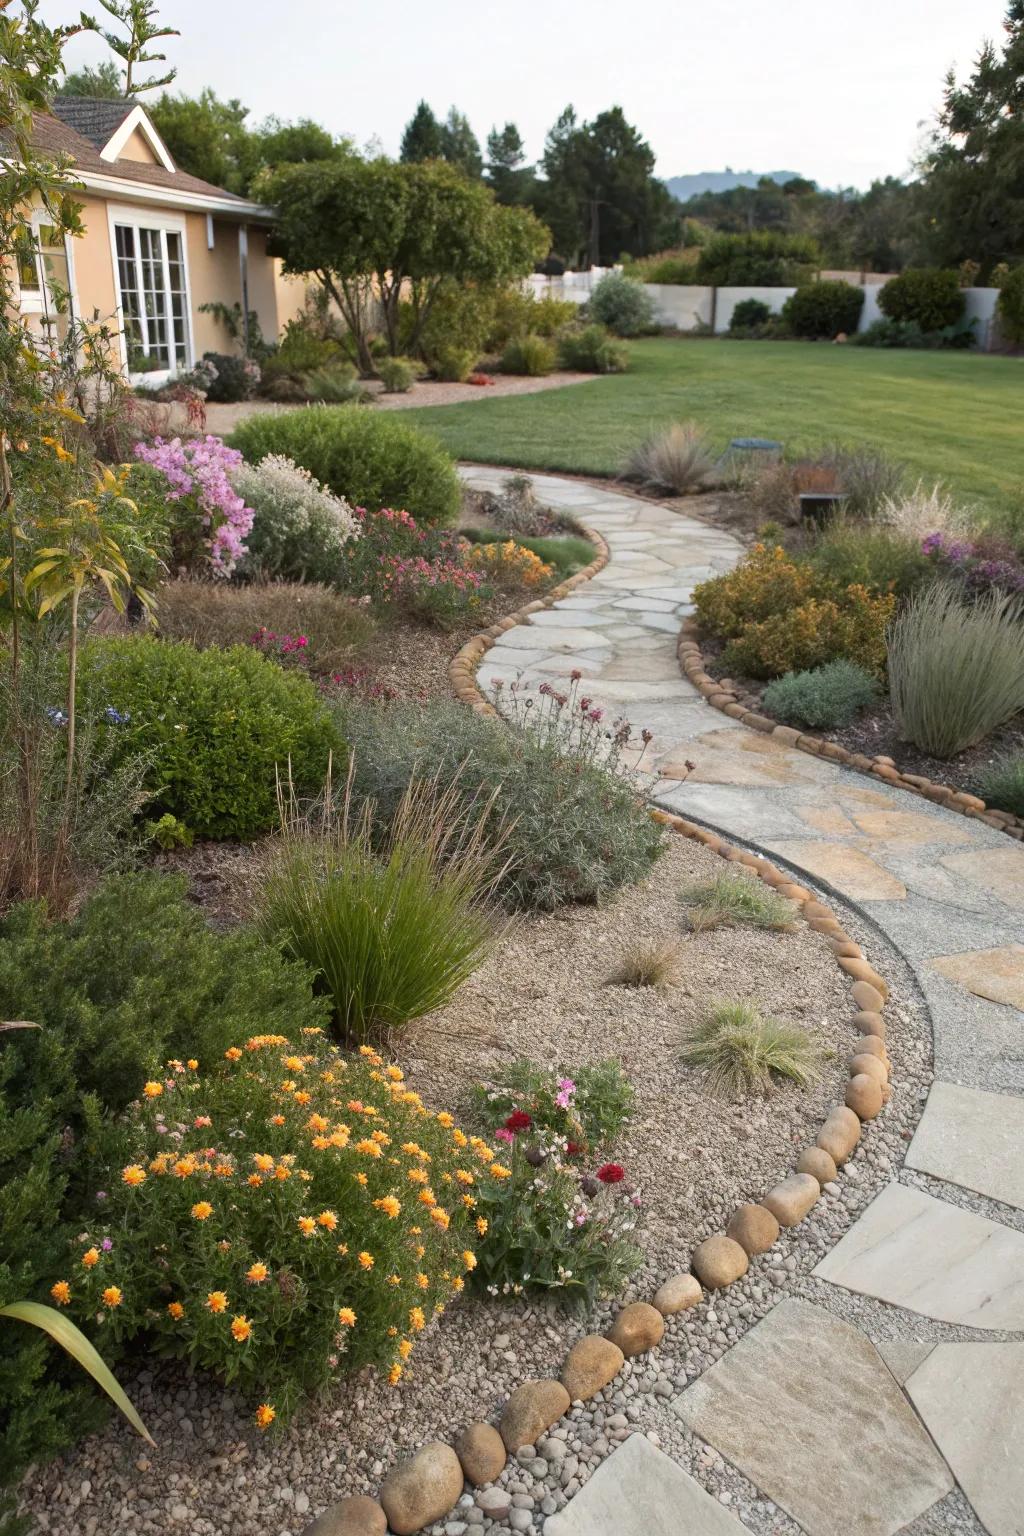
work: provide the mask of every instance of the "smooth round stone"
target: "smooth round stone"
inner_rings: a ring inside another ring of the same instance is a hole
[[[843,1166],[856,1146],[861,1132],[860,1122],[853,1110],[846,1106],[837,1106],[829,1114],[817,1138],[817,1146],[830,1154],[838,1169]]]
[[[865,1074],[858,1074],[851,1078],[847,1086],[846,1097],[847,1105],[861,1120],[874,1118],[880,1111],[884,1102],[881,1084]]]
[[[731,1284],[745,1274],[749,1266],[748,1255],[738,1242],[724,1234],[715,1234],[700,1244],[691,1258],[692,1269],[703,1285],[710,1289],[722,1288]]]
[[[852,1057],[849,1068],[851,1076],[864,1075],[872,1078],[882,1086],[888,1081],[888,1074],[884,1062],[877,1056],[871,1053],[858,1053]]]
[[[889,1060],[884,1040],[876,1035],[865,1035],[858,1041],[855,1051],[856,1055],[868,1054],[877,1057],[887,1068]]]
[[[626,1358],[643,1353],[660,1343],[664,1333],[665,1325],[663,1316],[656,1308],[645,1302],[635,1302],[622,1309],[608,1331],[607,1338],[617,1345]]]
[[[686,1273],[672,1277],[660,1286],[653,1299],[653,1304],[663,1316],[671,1316],[691,1308],[701,1301],[703,1293],[700,1283],[692,1274]]]
[[[494,1481],[505,1467],[506,1451],[504,1443],[496,1428],[488,1423],[478,1422],[466,1427],[455,1440],[455,1448],[467,1481],[479,1487]]]
[[[569,1352],[559,1379],[573,1401],[586,1401],[610,1383],[622,1368],[624,1361],[624,1352],[612,1339],[590,1334],[576,1343]]]
[[[838,965],[856,981],[862,981],[875,989],[885,1001],[888,996],[888,986],[869,963],[862,958],[843,956],[838,957]]]
[[[326,1510],[306,1528],[302,1536],[386,1536],[388,1522],[384,1511],[376,1500],[364,1495],[358,1495],[343,1499]]]
[[[778,1221],[780,1225],[789,1228],[799,1223],[819,1198],[820,1186],[817,1179],[811,1174],[798,1172],[789,1176],[766,1195],[763,1203]]]
[[[837,1176],[836,1164],[828,1152],[819,1147],[805,1148],[797,1162],[797,1172],[807,1174],[815,1178],[821,1186],[834,1180]]]
[[[511,1508],[511,1495],[505,1488],[485,1488],[475,1495],[475,1504],[487,1516],[494,1520],[504,1520]]]
[[[464,1481],[461,1463],[454,1450],[444,1442],[434,1441],[424,1446],[416,1455],[398,1464],[385,1478],[380,1491],[380,1501],[394,1536],[412,1536],[423,1527],[439,1519],[454,1507],[462,1493]]]
[[[886,1037],[886,1024],[883,1016],[880,1012],[862,1010],[855,1014],[852,1020],[853,1026],[862,1034],[876,1036],[884,1041]]]
[[[853,999],[859,1010],[880,1013],[884,1005],[885,997],[879,989],[865,980],[856,980],[851,990]]]
[[[764,1205],[749,1203],[737,1208],[728,1224],[726,1235],[738,1243],[751,1258],[767,1251],[779,1237],[780,1226],[776,1216]]]
[[[501,1417],[499,1431],[506,1448],[513,1453],[525,1444],[534,1445],[538,1437],[561,1417],[570,1407],[570,1397],[561,1382],[550,1379],[526,1381],[513,1391]]]

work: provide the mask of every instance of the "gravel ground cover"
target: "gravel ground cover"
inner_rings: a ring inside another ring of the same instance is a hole
[[[722,871],[721,860],[694,844],[675,838],[649,879],[601,909],[580,909],[522,922],[450,1007],[413,1027],[400,1051],[413,1083],[431,1102],[462,1110],[472,1081],[523,1054],[576,1063],[615,1054],[637,1087],[636,1111],[615,1153],[645,1194],[647,1259],[624,1300],[648,1295],[655,1281],[684,1267],[695,1242],[722,1226],[737,1201],[758,1196],[790,1169],[829,1105],[840,1099],[852,1041],[848,988],[823,939],[809,931],[773,934],[720,929],[690,937],[682,931],[676,892],[686,881]],[[124,1379],[159,1446],[153,1452],[114,1422],[62,1460],[25,1478],[22,1498],[42,1529],[60,1536],[181,1532],[193,1536],[299,1536],[314,1516],[346,1493],[373,1492],[393,1462],[431,1438],[450,1438],[468,1419],[495,1417],[506,1395],[525,1378],[556,1372],[567,1349],[583,1332],[607,1327],[617,1304],[603,1303],[587,1321],[526,1298],[511,1303],[464,1301],[430,1330],[400,1391],[367,1376],[349,1381],[335,1399],[306,1409],[278,1438],[258,1439],[249,1426],[249,1408],[212,1381],[187,1378],[178,1368],[145,1367]],[[570,1413],[530,1454],[511,1460],[490,1498],[469,1494],[432,1532],[461,1536],[471,1530],[538,1532],[625,1436],[638,1429],[660,1444],[761,1536],[792,1536],[796,1525],[683,1426],[668,1403],[784,1294],[817,1283],[803,1279],[898,1167],[930,1079],[930,1040],[925,1015],[906,968],[868,925],[830,899],[850,935],[862,943],[893,989],[887,1013],[894,1092],[884,1115],[868,1126],[852,1161],[810,1214],[727,1291],[670,1320],[660,1348],[632,1363],[600,1397]],[[828,1053],[821,1085],[807,1093],[782,1087],[769,1098],[729,1107],[702,1094],[700,1073],[677,1065],[673,1048],[686,1021],[723,992],[804,1025]],[[683,939],[681,983],[657,995],[605,984],[626,941],[677,934]],[[973,1531],[953,1500],[936,1531]]]

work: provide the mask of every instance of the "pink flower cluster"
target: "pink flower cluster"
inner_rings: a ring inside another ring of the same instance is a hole
[[[140,442],[135,445],[135,457],[161,472],[169,482],[168,501],[184,502],[202,528],[211,566],[216,573],[228,576],[246,551],[245,539],[253,526],[254,512],[234,490],[228,475],[242,464],[242,455],[213,434],[203,438],[188,440],[155,438],[152,443]]]

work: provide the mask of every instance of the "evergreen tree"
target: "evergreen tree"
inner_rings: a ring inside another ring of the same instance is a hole
[[[533,185],[533,168],[525,163],[525,150],[521,136],[515,123],[507,121],[502,129],[492,128],[487,138],[486,177],[498,201],[508,206],[527,202]]]
[[[399,157],[402,162],[414,162],[442,158],[444,151],[444,131],[427,102],[421,99],[403,133]]]
[[[449,110],[442,132],[442,155],[445,160],[459,167],[472,179],[480,179],[483,171],[483,161],[479,143],[470,125],[467,117],[452,106]]]

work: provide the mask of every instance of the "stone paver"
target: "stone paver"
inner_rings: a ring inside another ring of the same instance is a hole
[[[1024,1210],[1024,1100],[1015,1095],[1000,1094],[938,1081],[932,1087],[924,1114],[907,1153],[907,1165]]]
[[[1024,1344],[961,1342],[937,1345],[906,1383],[906,1390],[990,1536],[1024,1536]]]
[[[634,1433],[603,1464],[562,1513],[548,1517],[544,1526],[545,1536],[685,1536],[743,1536],[745,1528],[675,1462],[643,1436]]]
[[[643,759],[654,801],[769,855],[864,909],[913,968],[932,1014],[937,1083],[908,1160],[912,1167],[1020,1209],[1023,1169],[1020,1101],[1006,1096],[1024,1094],[1024,847],[982,823],[831,762],[783,746],[714,711],[676,669],[676,642],[696,584],[732,566],[743,551],[729,533],[629,495],[539,475],[532,478],[540,500],[568,509],[607,538],[611,559],[599,576],[542,616],[507,633],[481,664],[478,678],[564,683],[575,664],[595,705],[653,735]],[[993,1536],[1024,1536],[1024,1494],[1009,1477],[998,1434],[987,1448],[982,1426],[994,1417],[1021,1420],[1018,1355],[944,1355],[976,1346],[934,1343],[944,1323],[1003,1330],[1024,1329],[1024,1235],[970,1210],[897,1182],[885,1188],[814,1272],[818,1279],[929,1318],[927,1341],[906,1336],[907,1316],[877,1351],[863,1332],[806,1303],[784,1302],[678,1400],[683,1417],[799,1521],[809,1536],[881,1536],[915,1519],[950,1487],[950,1476],[896,1383],[905,1382]],[[624,1506],[618,1526],[599,1523],[603,1505],[630,1476],[621,1447],[563,1513],[546,1523],[551,1536],[718,1531],[705,1513],[679,1522],[664,1514],[674,1495],[665,1493],[638,1528]],[[952,1361],[973,1376],[961,1433],[950,1423],[960,1410]],[[499,487],[505,472],[477,467],[462,471],[475,486]],[[986,1382],[983,1360],[996,1362]]]
[[[952,1487],[952,1479],[873,1345],[856,1328],[801,1300],[783,1301],[673,1404],[688,1427],[720,1452],[797,1520],[808,1536],[889,1536],[924,1512]]]
[[[894,1181],[882,1191],[832,1251],[814,1268],[813,1275],[937,1320],[981,1328],[1007,1330],[1024,1329],[1024,1236],[994,1221]]]

